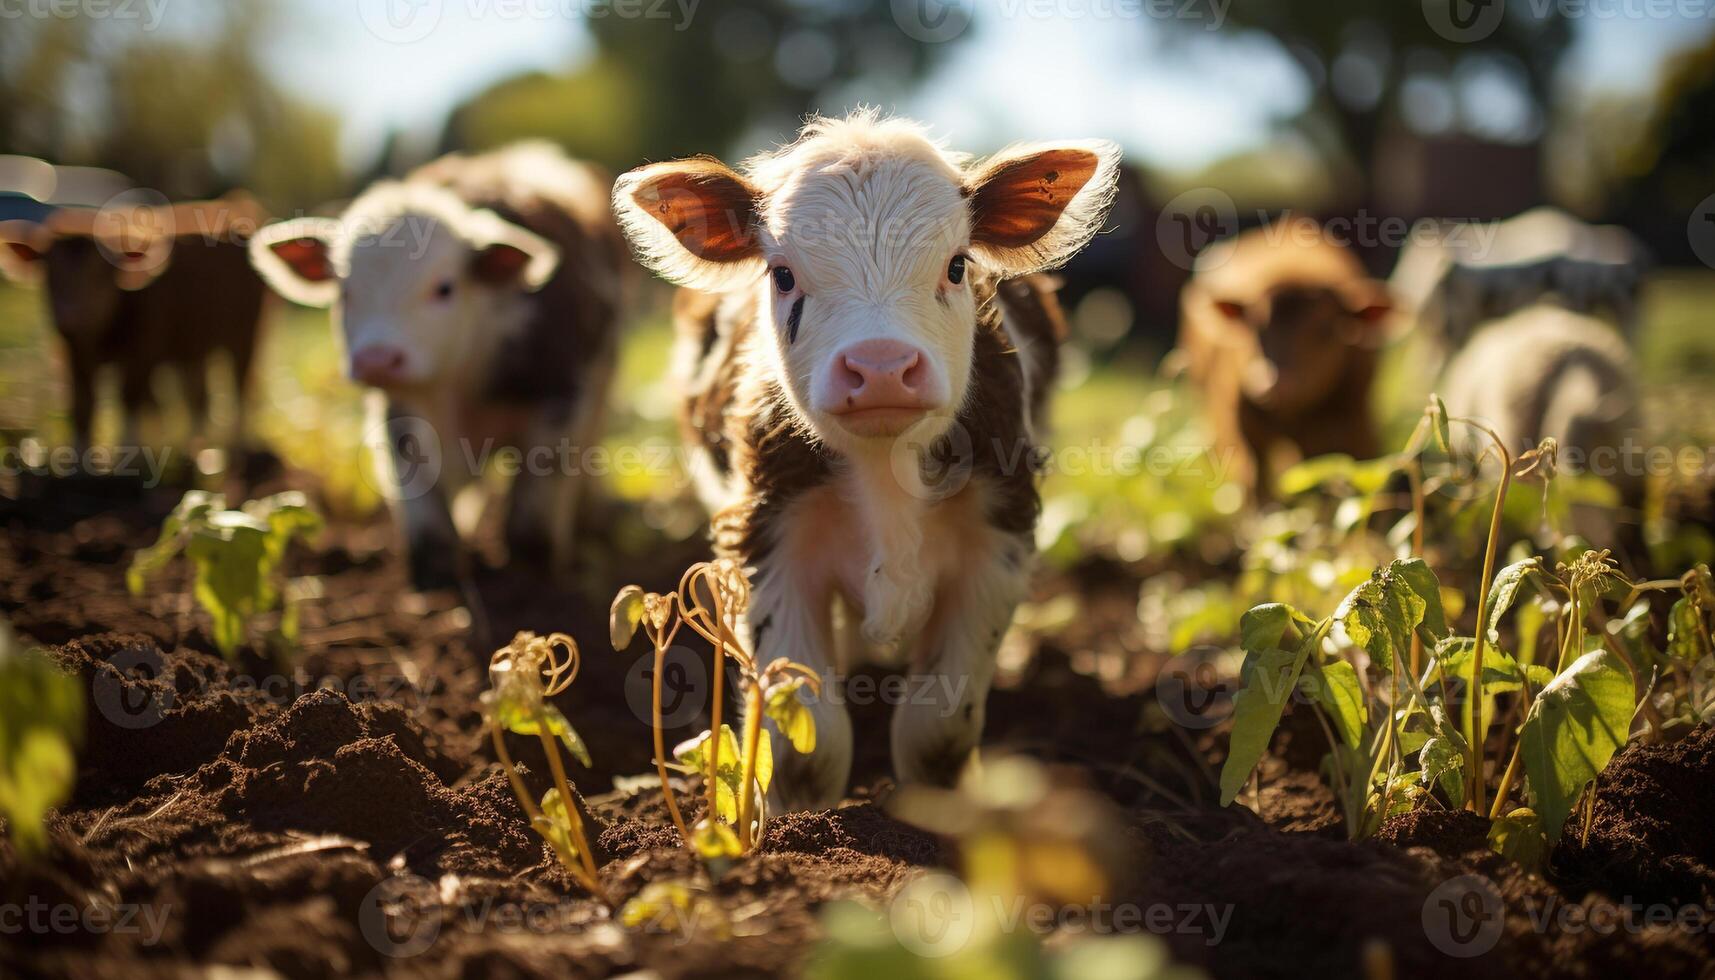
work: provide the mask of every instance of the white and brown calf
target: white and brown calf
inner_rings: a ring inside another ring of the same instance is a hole
[[[385,395],[371,404],[386,422],[369,427],[386,441],[384,484],[395,489],[390,502],[407,543],[414,582],[424,589],[456,581],[462,556],[450,506],[455,493],[480,476],[478,464],[499,448],[517,449],[521,463],[508,500],[506,539],[512,558],[544,559],[560,577],[570,568],[575,513],[582,479],[572,462],[595,440],[616,356],[617,326],[633,269],[607,204],[606,177],[545,144],[529,143],[478,156],[448,156],[419,168],[402,181],[379,182],[353,201],[339,218],[303,218],[268,226],[252,241],[251,259],[271,285],[295,302],[332,307],[350,378]]]
[[[647,265],[687,288],[678,309],[687,394],[684,418],[714,521],[716,548],[752,568],[754,588],[747,629],[761,663],[783,655],[836,679],[836,605],[869,649],[900,654],[914,678],[893,714],[891,749],[899,780],[951,783],[979,740],[997,646],[1027,585],[1039,502],[1032,462],[1038,418],[1055,362],[1061,319],[1047,280],[1029,275],[1064,262],[1094,235],[1111,199],[1119,158],[1114,145],[1099,141],[1015,147],[978,164],[940,148],[913,123],[860,113],[845,120],[814,120],[794,143],[734,171],[708,158],[638,168],[620,179],[613,195],[624,229]],[[788,808],[831,806],[846,790],[852,755],[851,724],[831,682],[815,705],[819,746],[809,758],[778,748],[774,802]]]

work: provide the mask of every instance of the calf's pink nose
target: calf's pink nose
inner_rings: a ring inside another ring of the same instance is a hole
[[[364,347],[352,353],[351,360],[351,373],[354,380],[364,384],[380,386],[398,380],[404,369],[406,358],[405,352],[397,347],[376,345]]]
[[[912,409],[924,407],[923,402],[926,373],[925,361],[921,351],[898,340],[865,340],[839,354],[837,375],[841,412],[853,412],[874,409]]]

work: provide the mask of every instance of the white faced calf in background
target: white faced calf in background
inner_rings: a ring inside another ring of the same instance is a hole
[[[386,436],[394,512],[405,534],[415,584],[423,588],[449,584],[458,578],[459,545],[449,501],[501,448],[518,451],[505,532],[513,558],[546,558],[557,575],[569,569],[581,452],[594,441],[614,361],[622,283],[631,265],[606,203],[605,179],[543,144],[524,144],[483,156],[442,158],[399,181],[379,183],[354,200],[339,219],[304,218],[268,226],[251,243],[251,260],[276,289],[299,303],[331,307],[351,379],[384,392],[385,424],[370,427]]]
[[[1111,200],[1119,154],[1103,141],[1015,147],[977,165],[938,147],[913,123],[863,114],[811,123],[794,144],[750,161],[742,174],[705,158],[636,169],[618,181],[613,200],[627,234],[648,266],[675,282],[720,296],[683,295],[679,305],[687,437],[706,462],[717,549],[753,568],[754,592],[747,628],[761,662],[785,655],[834,677],[834,605],[860,622],[863,642],[905,656],[909,678],[892,718],[892,756],[900,780],[950,783],[979,740],[996,648],[1027,585],[1039,501],[1032,464],[1038,410],[1052,375],[1061,323],[1050,285],[1040,276],[1003,282],[1061,264],[1091,239]],[[819,747],[809,759],[777,749],[777,804],[794,807],[830,806],[846,789],[852,753],[851,722],[829,688],[815,705]]]

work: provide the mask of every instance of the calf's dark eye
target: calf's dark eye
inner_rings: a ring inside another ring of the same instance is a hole
[[[450,280],[446,280],[441,282],[436,286],[434,294],[437,299],[445,300],[451,297],[454,291],[454,283]]]
[[[795,287],[795,278],[791,270],[784,266],[773,267],[772,273],[775,285],[781,293],[791,293]]]
[[[956,285],[961,283],[965,275],[966,269],[966,257],[962,255],[956,255],[951,260],[947,269],[947,277],[950,283]]]

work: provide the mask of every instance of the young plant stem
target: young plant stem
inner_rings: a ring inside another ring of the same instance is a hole
[[[1407,472],[1410,485],[1414,520],[1412,539],[1412,556],[1420,558],[1424,557],[1424,535],[1425,505],[1422,481],[1421,464],[1414,456],[1407,467]],[[1413,678],[1418,677],[1422,670],[1423,644],[1420,636],[1414,630],[1411,641],[1410,660],[1411,670]]]
[[[662,688],[665,654],[672,636],[655,637],[654,671],[652,682],[652,722],[656,767],[661,783],[664,799],[674,826],[688,846],[691,839],[690,833],[684,821],[672,788],[666,764],[666,753],[662,704]]]
[[[712,822],[718,819],[719,758],[721,741],[726,634],[723,597],[717,585],[711,582],[710,587],[715,605],[715,622],[717,635],[714,643],[713,664],[713,683],[707,780],[707,818]]]
[[[1521,766],[1523,742],[1522,737],[1515,745],[1511,757],[1498,785],[1489,816],[1490,820],[1496,820],[1503,816],[1506,801]]]
[[[763,693],[760,684],[752,680],[748,687],[746,709],[744,719],[743,772],[739,787],[740,797],[738,803],[738,831],[742,847],[748,851],[754,844],[751,825],[753,817],[757,760],[760,739],[762,735],[761,720],[763,713]]]
[[[1489,594],[1492,587],[1506,497],[1512,479],[1513,459],[1500,438],[1493,431],[1479,426],[1491,439],[1502,465],[1492,513],[1480,587],[1477,594],[1478,610],[1469,688],[1468,729],[1465,734],[1468,748],[1467,769],[1467,808],[1480,814],[1484,810],[1483,749],[1485,729],[1483,715],[1482,671],[1488,625]]]
[[[557,746],[545,717],[538,717],[538,730],[555,784],[567,813],[569,828],[590,887],[598,899],[608,905],[612,904],[601,886],[578,806],[578,801],[567,779]]]
[[[491,739],[498,759],[507,775],[515,796],[524,810],[533,828],[545,818],[518,773],[516,764],[505,746],[503,728],[497,724],[490,726]],[[601,886],[588,856],[588,845],[583,833],[581,819],[576,810],[574,798],[563,796],[584,860],[584,867],[567,863],[564,856],[555,848],[557,855],[575,879],[602,902],[611,906],[611,901]],[[550,760],[558,762],[555,751],[551,745],[546,749]]]

